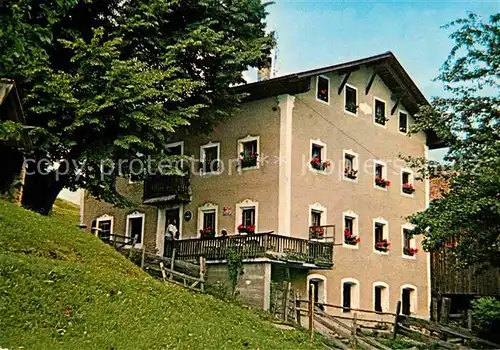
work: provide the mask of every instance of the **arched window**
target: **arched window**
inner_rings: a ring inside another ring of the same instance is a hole
[[[413,285],[406,284],[401,287],[401,295],[402,309],[402,313],[406,315],[417,313],[417,288]]]
[[[359,299],[360,301],[359,292],[359,282],[355,279],[349,278],[345,278],[341,280],[341,290],[342,300],[343,312],[346,313],[351,311],[351,308],[359,308]]]
[[[384,312],[389,311],[389,285],[383,282],[375,282],[373,285],[373,303],[374,311],[380,312]]]
[[[313,284],[315,288],[314,293],[314,301],[317,303],[327,303],[327,280],[325,276],[318,274],[312,274],[308,276],[307,277],[308,295],[309,297],[311,283],[312,284]]]

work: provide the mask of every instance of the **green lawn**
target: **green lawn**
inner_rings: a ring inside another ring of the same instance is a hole
[[[86,232],[77,229],[73,210],[55,210],[53,217],[44,217],[0,200],[0,348],[16,349],[21,346],[27,349],[50,349],[54,348],[89,349],[235,349],[241,348],[262,349],[304,349],[321,348],[321,343],[309,344],[305,332],[279,330],[257,312],[218,300],[209,295],[196,294],[151,278],[117,252]]]

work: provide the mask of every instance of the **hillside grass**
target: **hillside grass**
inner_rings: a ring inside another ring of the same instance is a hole
[[[0,348],[52,349],[56,348],[79,349],[293,349],[322,348],[321,343],[309,343],[305,332],[293,330],[280,330],[258,312],[216,299],[210,295],[196,294],[152,278],[111,248],[87,232],[76,228],[73,215],[57,208],[53,217],[44,217],[0,200]]]

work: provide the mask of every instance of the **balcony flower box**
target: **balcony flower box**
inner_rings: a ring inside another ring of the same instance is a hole
[[[389,246],[392,244],[386,240],[388,239],[384,239],[384,240],[376,242],[375,245],[375,249],[378,251],[384,252],[388,252],[389,250]]]
[[[242,233],[253,234],[255,233],[255,225],[249,225],[245,226],[243,225],[239,225],[238,228],[238,233]]]
[[[418,249],[416,248],[412,248],[404,247],[403,250],[404,255],[413,256],[418,253]]]
[[[200,229],[200,234],[201,238],[214,238],[216,234],[216,232],[214,228],[211,227],[207,227],[203,229]]]
[[[344,232],[344,243],[346,244],[355,246],[356,245],[360,242],[360,238],[359,237],[354,235],[347,229],[345,229]]]
[[[413,185],[408,183],[404,184],[403,183],[402,190],[403,192],[407,194],[413,194],[415,191],[415,189]]]
[[[344,172],[344,176],[350,179],[354,179],[353,180],[357,178],[357,175],[358,171],[351,168],[345,168]]]
[[[310,238],[313,239],[323,239],[325,235],[325,228],[320,226],[314,226],[310,227]]]
[[[252,153],[248,155],[245,155],[242,151],[240,154],[239,162],[238,160],[238,165],[241,169],[255,167],[257,166],[258,158],[258,153]]]
[[[391,182],[391,181],[383,179],[380,177],[376,177],[375,180],[375,184],[380,187],[385,188],[390,186]]]
[[[315,157],[316,158],[312,158],[310,162],[312,168],[318,170],[323,171],[330,166],[331,166],[331,162],[329,161],[324,161],[322,162],[319,158]]]

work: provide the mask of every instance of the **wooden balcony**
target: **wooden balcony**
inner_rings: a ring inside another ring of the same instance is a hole
[[[191,200],[191,192],[190,179],[188,175],[157,175],[145,179],[143,197],[144,204],[152,204],[177,203],[189,203]]]
[[[167,256],[172,254],[172,250],[175,246],[176,252],[176,257],[183,260],[195,260],[202,256],[209,260],[225,260],[226,254],[228,249],[236,249],[242,253],[245,259],[266,258],[280,262],[290,264],[300,268],[312,268],[316,269],[329,268],[333,265],[333,242],[315,241],[279,235],[269,232],[246,235],[235,235],[222,237],[208,238],[202,238],[179,240],[166,246],[165,255]]]

